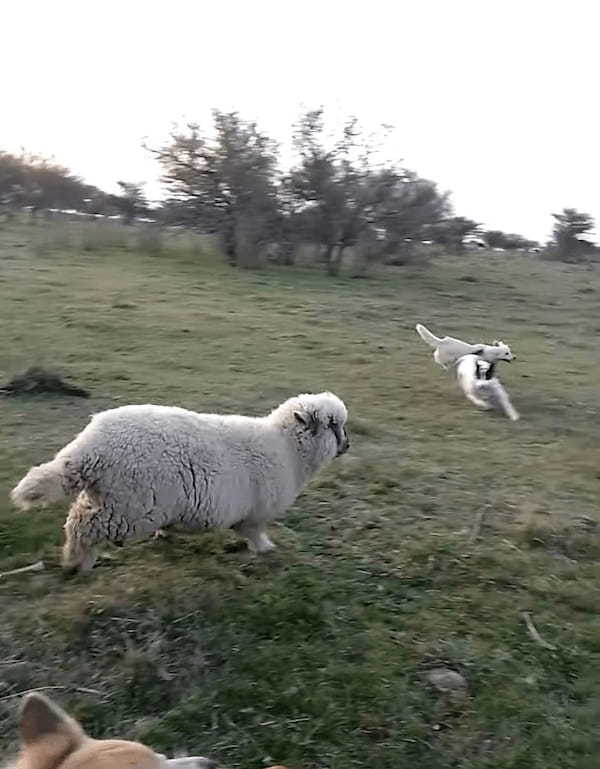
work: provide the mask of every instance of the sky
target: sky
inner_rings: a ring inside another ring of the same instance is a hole
[[[594,0],[331,0],[230,0],[220,3],[207,0],[106,0],[102,3],[60,0],[3,0],[2,11],[0,150],[25,150],[53,157],[89,182],[113,192],[119,179],[145,182],[151,199],[160,196],[159,169],[141,143],[161,144],[174,124],[194,120],[210,127],[210,109],[237,110],[286,147],[293,123],[302,110],[322,105],[335,121],[354,114],[368,131],[383,123],[395,126],[386,153],[451,193],[455,211],[487,226],[545,241],[552,230],[551,213],[570,206],[591,214],[600,225],[600,33],[600,5]]]

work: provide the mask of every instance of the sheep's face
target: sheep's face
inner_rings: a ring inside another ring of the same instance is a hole
[[[297,407],[292,414],[301,431],[301,436],[308,436],[320,446],[323,461],[328,460],[346,453],[351,445],[346,428],[347,412],[345,405],[338,397],[330,393],[323,393],[316,395],[304,395],[298,396]]]
[[[337,448],[336,456],[339,456],[347,452],[350,447],[350,442],[347,430],[345,425],[340,425],[335,418],[332,417],[329,422],[328,428],[332,431],[336,438]]]

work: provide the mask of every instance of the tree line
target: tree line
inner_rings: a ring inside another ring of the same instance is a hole
[[[149,208],[143,192],[143,185],[119,181],[121,194],[109,194],[86,182],[61,165],[42,157],[24,152],[19,155],[0,151],[0,210],[6,212],[28,208],[34,216],[41,211],[54,209],[69,210],[106,216],[111,215],[119,215],[126,221],[132,221],[135,217],[149,213]]]
[[[195,122],[173,132],[163,147],[146,148],[158,162],[167,197],[157,207],[149,207],[141,184],[119,181],[120,195],[110,195],[85,182],[64,167],[35,156],[0,153],[0,205],[6,209],[29,207],[34,213],[42,209],[69,208],[100,215],[119,214],[127,224],[141,216],[151,216],[165,224],[184,226],[220,236],[225,257],[232,266],[258,267],[265,257],[290,266],[302,245],[311,245],[330,276],[338,273],[350,252],[363,271],[376,262],[403,264],[416,257],[423,244],[437,244],[450,252],[464,250],[468,245],[511,250],[540,250],[539,244],[520,235],[482,229],[476,221],[454,214],[448,193],[401,164],[382,160],[382,137],[367,136],[354,118],[348,120],[335,136],[328,134],[323,109],[304,112],[293,129],[294,162],[283,170],[278,145],[253,122],[242,119],[237,112],[214,111],[212,124],[207,131]],[[555,215],[553,236],[545,249],[546,257],[579,262],[598,252],[588,237],[595,224],[590,216],[569,208]]]
[[[355,118],[347,121],[336,137],[327,136],[323,109],[305,112],[294,127],[293,142],[296,160],[285,172],[280,169],[276,144],[252,122],[245,121],[236,113],[213,112],[213,129],[206,134],[197,123],[173,134],[165,146],[151,150],[162,168],[162,178],[169,195],[163,207],[169,221],[220,234],[228,261],[233,265],[256,266],[265,250],[277,261],[290,265],[302,244],[311,244],[330,276],[338,273],[348,253],[353,253],[364,271],[374,262],[403,263],[414,256],[415,244],[425,239],[455,250],[462,248],[468,235],[477,232],[477,222],[453,215],[448,193],[441,192],[435,183],[398,164],[381,161],[379,141],[363,134]]]

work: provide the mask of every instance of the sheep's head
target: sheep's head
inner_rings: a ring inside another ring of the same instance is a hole
[[[343,454],[349,449],[350,443],[346,429],[347,413],[346,407],[342,400],[332,393],[325,392],[317,394],[300,394],[281,405],[274,413],[284,422],[293,426],[301,445],[307,447],[311,445],[318,449],[319,461],[327,461]]]
[[[328,392],[317,394],[305,394],[298,396],[299,406],[293,413],[295,419],[303,431],[308,432],[314,437],[330,439],[332,435],[335,440],[335,457],[344,454],[349,448],[350,444],[345,425],[347,420],[347,410],[343,401],[333,394]]]

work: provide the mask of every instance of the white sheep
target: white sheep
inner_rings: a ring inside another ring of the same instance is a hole
[[[148,537],[166,526],[177,523],[193,529],[232,528],[258,553],[275,548],[265,531],[268,523],[292,504],[306,483],[320,468],[350,448],[346,429],[347,411],[343,401],[330,392],[302,394],[287,400],[265,417],[197,413],[182,408],[151,405],[129,405],[96,413],[83,431],[49,462],[33,467],[10,494],[14,503],[21,509],[57,502],[66,497],[76,497],[66,518],[63,560],[65,568],[87,571],[95,564],[97,546],[104,541],[122,543]]]

